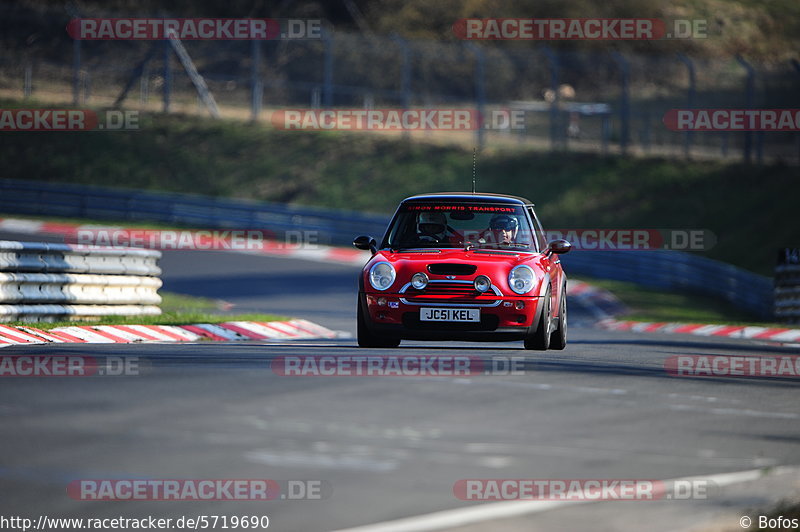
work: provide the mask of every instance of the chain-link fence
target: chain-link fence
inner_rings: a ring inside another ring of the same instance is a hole
[[[269,121],[270,112],[282,108],[475,108],[484,113],[500,109],[522,113],[521,127],[480,128],[475,132],[448,132],[449,139],[459,142],[536,146],[550,149],[705,158],[744,158],[753,162],[782,161],[792,164],[800,163],[800,134],[793,132],[675,132],[661,122],[667,110],[679,108],[795,108],[800,79],[799,64],[750,64],[743,58],[698,59],[672,53],[650,54],[556,51],[541,43],[478,43],[455,41],[428,41],[327,31],[319,39],[260,41],[188,41],[182,42],[216,100],[222,116]],[[0,96],[9,99],[32,98],[39,102],[104,107],[118,103],[124,107],[187,113],[206,112],[197,92],[167,41],[75,41],[65,31],[69,17],[45,12],[6,12],[0,23],[4,52],[0,53]]]

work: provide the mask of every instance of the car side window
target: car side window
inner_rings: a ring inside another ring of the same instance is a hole
[[[536,240],[538,248],[540,252],[546,249],[547,244],[544,232],[542,226],[540,222],[536,216],[534,211],[532,207],[528,207],[528,213],[531,219],[532,224],[536,235]]]

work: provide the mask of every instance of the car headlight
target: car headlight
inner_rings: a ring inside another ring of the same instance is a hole
[[[530,292],[534,287],[536,281],[536,277],[532,269],[526,265],[520,265],[513,268],[509,274],[508,280],[511,290],[520,295]]]
[[[418,272],[413,275],[411,279],[411,283],[412,287],[418,290],[422,290],[428,285],[429,279],[427,275],[422,272]]]
[[[482,293],[486,292],[490,289],[492,284],[490,278],[485,275],[480,275],[474,279],[474,286],[477,291]]]
[[[387,289],[392,286],[396,277],[396,272],[393,266],[387,262],[378,262],[370,268],[369,275],[369,281],[373,288],[382,291]]]

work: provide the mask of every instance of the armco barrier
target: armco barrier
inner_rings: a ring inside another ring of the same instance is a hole
[[[633,251],[607,250],[578,251],[562,256],[561,260],[568,274],[583,275],[597,278],[623,281],[664,291],[677,291],[709,295],[726,300],[735,306],[764,318],[772,318],[773,287],[771,279],[722,262],[679,251],[669,250],[641,250]]]
[[[23,320],[39,320],[112,315],[160,315],[159,303],[161,299],[157,292],[162,283],[158,276],[161,272],[156,263],[162,254],[158,251],[128,248],[108,248],[59,244],[0,241],[0,321]]]
[[[49,303],[53,302],[66,303],[99,304],[160,304],[160,298],[155,292],[161,285],[159,278],[121,275],[56,274],[0,273],[0,303]]]
[[[800,248],[784,248],[778,252],[778,263],[775,269],[774,296],[774,310],[776,318],[786,323],[800,323]]]
[[[162,273],[156,262],[161,256],[160,252],[134,248],[116,248],[32,242],[0,241],[0,271],[14,272],[119,274],[146,276],[157,276]]]
[[[146,192],[134,190],[0,178],[0,212],[30,215],[81,218],[98,220],[133,221],[151,221],[209,229],[248,229],[262,230],[282,240],[288,231],[313,231],[318,244],[349,246],[356,235],[363,234],[382,235],[388,223],[388,217],[379,215],[366,215],[362,213],[310,207],[297,208],[281,204],[209,197],[199,195]]]

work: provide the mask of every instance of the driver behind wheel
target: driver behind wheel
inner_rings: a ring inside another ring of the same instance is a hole
[[[519,223],[516,217],[502,214],[499,214],[492,217],[489,224],[489,228],[483,233],[483,238],[488,242],[499,244],[513,244],[516,240],[519,228]]]
[[[420,242],[444,242],[447,228],[447,221],[444,213],[426,212],[418,214],[417,229],[417,237]]]

